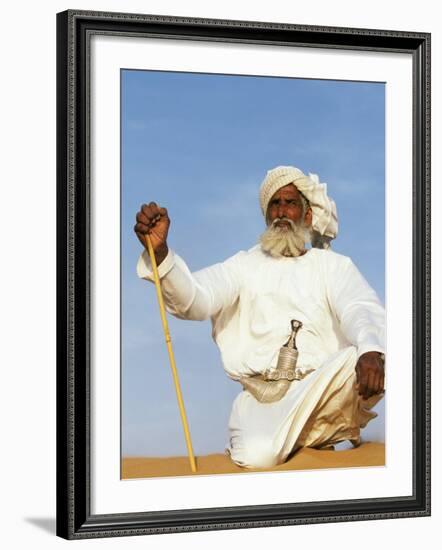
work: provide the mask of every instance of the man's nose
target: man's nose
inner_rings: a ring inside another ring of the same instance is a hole
[[[286,209],[285,205],[283,203],[279,203],[278,208],[278,218],[285,217]]]

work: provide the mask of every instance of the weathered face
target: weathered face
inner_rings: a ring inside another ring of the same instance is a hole
[[[269,225],[277,218],[286,218],[296,223],[302,219],[303,215],[303,203],[298,189],[292,184],[288,184],[277,191],[272,197],[269,203],[267,211],[267,222]],[[307,227],[311,224],[311,210],[309,207],[304,216],[304,221]],[[276,227],[290,227],[287,221],[282,220],[275,223]]]

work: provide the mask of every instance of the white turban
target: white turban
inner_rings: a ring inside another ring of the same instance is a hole
[[[335,238],[338,232],[338,223],[336,206],[333,200],[327,194],[327,183],[320,183],[319,178],[316,174],[309,174],[307,177],[302,171],[295,167],[289,166],[280,166],[268,171],[261,185],[259,196],[261,208],[264,216],[266,216],[268,205],[272,196],[281,188],[291,183],[295,185],[299,192],[303,194],[309,202],[312,210],[312,230],[319,237],[326,237],[328,241]]]

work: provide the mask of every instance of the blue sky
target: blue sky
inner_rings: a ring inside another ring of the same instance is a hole
[[[259,186],[268,170],[278,165],[295,165],[304,171],[318,174],[338,206],[339,234],[332,247],[335,251],[350,256],[384,302],[385,180],[385,89],[383,83],[373,83],[124,70],[122,74],[122,362],[122,455],[166,456],[187,454],[153,286],[136,278],[135,265],[142,247],[133,232],[136,213],[142,203],[153,200],[168,208],[171,224],[168,244],[195,270],[225,259],[239,250],[252,247],[264,229],[258,198]],[[168,317],[195,453],[223,452],[231,403],[242,387],[224,374],[217,348],[211,338],[210,322],[181,321]],[[383,440],[383,409],[381,405],[379,419],[368,428],[373,439]]]

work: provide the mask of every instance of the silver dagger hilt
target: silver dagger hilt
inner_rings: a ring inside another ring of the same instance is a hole
[[[299,330],[302,326],[302,322],[295,320],[291,320],[291,324],[292,330],[291,334],[288,340],[280,350],[277,363],[276,370],[291,370],[296,368],[297,361],[298,357],[298,351],[296,345],[296,337]]]

